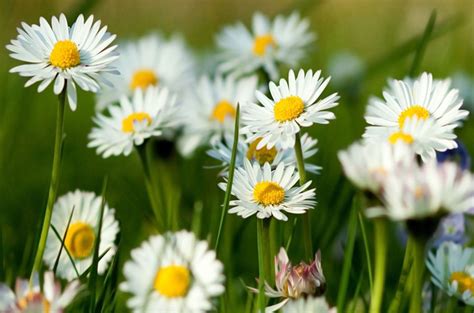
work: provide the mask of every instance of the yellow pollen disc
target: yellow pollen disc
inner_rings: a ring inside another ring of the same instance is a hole
[[[267,48],[270,47],[276,47],[276,43],[272,35],[268,34],[264,34],[264,35],[257,36],[254,41],[253,48],[253,50],[252,50],[254,54],[261,57],[265,54]]]
[[[138,113],[133,113],[129,115],[129,116],[122,120],[122,131],[125,132],[133,132],[134,130],[134,123],[137,122],[141,122],[146,120],[149,124],[150,124],[152,120],[149,114],[148,114],[144,112],[136,112]]]
[[[282,122],[293,120],[299,117],[304,110],[304,102],[300,97],[296,96],[291,96],[282,99],[275,104],[274,109],[274,116],[277,121]]]
[[[264,182],[258,182],[254,188],[253,195],[254,200],[261,204],[265,206],[273,205],[277,205],[283,202],[285,195],[285,190],[281,186],[276,183],[272,182],[262,181]]]
[[[142,70],[137,70],[133,75],[129,86],[131,90],[134,90],[138,88],[145,89],[150,86],[156,86],[158,83],[158,78],[155,73],[151,70],[147,69],[140,69]]]
[[[416,117],[421,120],[425,120],[429,118],[430,117],[430,113],[427,109],[423,107],[418,105],[414,105],[406,109],[400,113],[398,120],[399,125],[400,129],[402,129],[404,125],[406,119],[409,118]]]
[[[50,54],[49,60],[51,64],[62,69],[67,69],[76,66],[80,64],[80,54],[76,44],[70,40],[62,40],[64,41],[59,41],[54,45],[53,49]]]
[[[388,139],[391,144],[395,144],[396,143],[400,140],[408,144],[412,144],[414,140],[414,138],[409,134],[408,134],[401,132],[396,132],[392,134],[391,134]]]
[[[154,282],[154,288],[157,292],[166,297],[171,298],[181,297],[185,296],[188,291],[190,283],[190,275],[189,271],[186,267],[178,265],[172,265],[160,268],[157,273]]]
[[[458,288],[461,293],[463,293],[466,291],[470,291],[472,295],[473,293],[474,295],[474,277],[472,277],[466,273],[462,272],[453,272],[450,277],[449,279],[451,282],[456,281],[458,282]]]
[[[212,118],[222,123],[224,122],[226,118],[230,117],[234,119],[236,115],[236,111],[234,107],[229,101],[225,100],[221,100],[216,104],[212,113]]]
[[[90,256],[93,250],[95,238],[95,234],[93,228],[89,225],[83,222],[75,222],[70,225],[65,239],[65,246],[73,258],[80,259],[85,258]]]
[[[247,159],[252,160],[257,160],[262,166],[265,162],[272,163],[275,158],[277,154],[277,151],[275,147],[268,149],[264,147],[260,149],[256,149],[258,144],[261,140],[261,138],[258,138],[250,144],[246,154]]]

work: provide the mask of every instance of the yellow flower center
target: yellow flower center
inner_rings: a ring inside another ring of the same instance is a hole
[[[261,204],[265,206],[273,205],[277,205],[283,202],[285,195],[285,191],[279,184],[272,182],[262,181],[264,182],[258,182],[254,188],[253,195],[254,200]]]
[[[458,284],[458,289],[462,294],[466,291],[470,291],[473,295],[474,293],[474,277],[472,277],[466,273],[464,272],[453,272],[451,275],[449,280],[452,282],[457,280]]]
[[[304,102],[300,97],[296,96],[290,96],[285,98],[284,98],[277,102],[274,107],[274,116],[277,121],[282,122],[293,120],[299,117],[304,110]]]
[[[151,70],[147,69],[141,69],[136,71],[133,75],[129,86],[131,90],[134,90],[138,88],[145,89],[150,86],[156,86],[158,83],[158,78],[155,73]]]
[[[398,132],[392,133],[389,137],[389,139],[388,139],[391,144],[395,144],[396,143],[400,140],[408,144],[412,144],[414,140],[414,138],[409,134],[404,133],[400,131]]]
[[[267,149],[266,147],[262,147],[262,148],[257,150],[257,146],[258,144],[261,140],[261,138],[258,138],[250,144],[246,154],[247,159],[251,160],[256,159],[262,166],[265,162],[272,163],[275,158],[277,154],[277,151],[275,147],[270,148],[272,149]]]
[[[148,113],[142,112],[137,112],[129,115],[129,116],[122,120],[122,131],[125,132],[132,132],[136,129],[134,129],[134,124],[137,122],[141,122],[146,120],[149,124],[151,123],[152,119]]]
[[[95,234],[93,228],[89,225],[83,222],[75,222],[70,225],[64,242],[65,246],[73,258],[80,259],[85,258],[90,256],[93,250],[95,238]]]
[[[234,107],[229,101],[225,100],[221,100],[216,104],[212,113],[212,118],[222,123],[224,122],[226,118],[230,117],[234,119],[236,115],[236,111]]]
[[[399,116],[398,121],[400,129],[402,129],[407,118],[417,117],[418,119],[425,120],[429,118],[430,116],[430,112],[425,108],[421,106],[417,105],[414,105],[410,107],[401,112]]]
[[[264,35],[257,36],[254,41],[253,48],[253,52],[256,56],[260,56],[260,57],[264,55],[268,47],[276,47],[276,43],[272,35],[268,34],[264,34]]]
[[[171,298],[181,297],[185,296],[188,291],[190,283],[190,275],[189,271],[186,267],[178,265],[170,265],[159,269],[156,275],[154,283],[154,288],[157,292],[166,297]]]
[[[62,69],[67,69],[76,66],[80,64],[80,54],[76,44],[70,40],[65,40],[61,41],[58,41],[54,46],[52,51],[51,51],[49,59],[51,64]]]

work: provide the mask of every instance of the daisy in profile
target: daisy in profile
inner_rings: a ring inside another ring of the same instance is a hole
[[[108,104],[119,101],[121,96],[126,95],[131,96],[136,89],[145,89],[151,86],[156,86],[165,87],[174,92],[180,91],[194,81],[194,61],[189,49],[181,38],[176,36],[169,39],[164,38],[158,34],[152,33],[141,38],[135,41],[129,41],[119,45],[120,58],[114,64],[120,72],[121,76],[116,76],[111,79],[113,86],[103,88],[98,95],[97,107],[98,111],[104,109]]]
[[[262,168],[256,161],[252,164],[249,160],[245,159],[244,166],[236,169],[231,193],[238,199],[230,201],[230,208],[229,213],[234,213],[245,218],[249,217],[256,214],[257,218],[263,219],[273,217],[279,220],[285,221],[288,219],[284,212],[292,214],[303,214],[308,210],[313,208],[316,203],[315,198],[315,189],[308,189],[311,184],[311,180],[301,186],[295,186],[299,180],[299,176],[294,166],[286,166],[282,162],[273,171],[269,163],[265,163]],[[219,183],[221,189],[226,190],[227,183]]]
[[[260,13],[255,13],[253,17],[251,32],[241,23],[225,27],[219,34],[216,39],[217,45],[221,52],[221,63],[217,69],[225,73],[230,73],[236,76],[253,72],[261,68],[267,73],[270,78],[274,80],[278,78],[278,65],[283,64],[294,68],[304,56],[309,45],[316,37],[309,29],[310,25],[308,19],[301,19],[298,13],[294,12],[290,16],[286,17],[279,15],[272,21]]]
[[[301,69],[296,78],[293,70],[290,70],[288,81],[281,79],[278,86],[273,82],[268,83],[272,99],[269,98],[259,91],[256,91],[256,96],[260,104],[254,103],[250,103],[242,107],[242,133],[249,136],[248,141],[252,142],[260,138],[261,139],[256,148],[259,149],[265,146],[270,149],[278,143],[285,149],[294,147],[295,141],[295,135],[299,132],[302,127],[309,127],[315,123],[322,124],[328,124],[330,120],[334,119],[335,115],[327,110],[336,106],[339,96],[335,93],[323,99],[318,100],[329,82],[330,78],[325,79],[320,76],[320,70],[313,74],[312,70],[305,72]]]
[[[432,75],[424,72],[420,77],[413,81],[408,79],[403,80],[390,80],[388,89],[383,92],[384,99],[374,97],[370,100],[365,117],[366,121],[372,126],[367,127],[364,137],[368,138],[381,136],[388,137],[390,141],[401,140],[415,142],[419,147],[417,152],[424,156],[432,157],[435,151],[443,151],[457,147],[453,130],[468,116],[468,111],[460,109],[463,102],[458,95],[458,89],[450,89],[450,80],[433,80]],[[420,126],[415,124],[430,120],[433,121]]]
[[[257,146],[261,139],[258,139],[249,144],[242,137],[239,139],[236,158],[236,167],[242,167],[245,159],[247,159],[253,162],[257,162],[261,165],[267,162],[274,168],[276,168],[278,164],[283,163],[286,165],[296,165],[295,155],[294,150],[277,148],[278,145],[268,150],[265,146],[257,150]],[[226,136],[223,141],[219,141],[214,144],[211,150],[208,151],[208,155],[217,160],[221,161],[226,170],[230,164],[233,144],[233,136]],[[316,148],[317,140],[312,138],[307,134],[303,134],[301,138],[303,156],[306,161],[317,153],[318,149]],[[322,167],[309,163],[305,163],[305,170],[312,173],[319,173]]]
[[[285,313],[306,313],[310,312],[321,313],[337,313],[337,307],[331,308],[324,297],[309,297],[305,298],[300,298],[296,300],[291,300],[283,307],[282,312]]]
[[[120,286],[120,290],[133,294],[127,304],[132,311],[138,313],[166,312],[181,313],[196,313],[207,312],[213,308],[212,299],[224,293],[224,284],[223,265],[216,257],[216,253],[208,248],[208,242],[198,240],[192,232],[180,231],[175,233],[168,233],[151,237],[139,247],[131,251],[132,259],[126,262],[124,266],[125,281]]]
[[[164,89],[157,87],[150,87],[145,90],[140,89],[136,89],[131,99],[125,96],[122,97],[119,105],[112,105],[108,107],[109,116],[103,113],[97,113],[94,119],[96,125],[89,135],[89,140],[88,147],[93,148],[97,148],[97,153],[106,158],[112,155],[116,156],[121,155],[129,156],[134,146],[138,146],[143,144],[145,140],[151,137],[163,135],[166,131],[170,131],[179,124],[179,119],[177,115],[176,96],[170,93],[168,89]]]
[[[206,145],[217,141],[227,134],[233,134],[237,103],[240,103],[242,109],[245,102],[253,100],[255,91],[257,87],[257,77],[253,76],[240,79],[235,79],[231,77],[224,78],[218,75],[213,79],[205,76],[200,79],[197,85],[186,97],[184,102],[186,107],[183,111],[185,124],[183,134],[178,144],[180,150],[183,155],[190,155],[199,145]]]
[[[58,199],[53,209],[53,213],[51,221],[51,225],[55,227],[62,239],[65,233],[64,247],[68,253],[62,250],[57,269],[57,275],[70,281],[77,278],[77,274],[81,275],[92,265],[92,261],[97,233],[102,198],[92,192],[76,191],[68,193]],[[104,208],[104,212],[99,249],[99,255],[102,256],[98,264],[98,273],[103,274],[107,268],[116,251],[116,247],[114,242],[119,230],[119,226],[114,215],[115,211],[106,204]],[[62,243],[52,229],[48,233],[47,242],[44,257],[44,262],[52,269],[60,251]],[[70,217],[74,209],[69,228],[67,226]],[[68,255],[68,254],[72,257],[74,265]]]
[[[65,15],[61,14],[59,18],[52,17],[51,26],[44,18],[40,18],[39,25],[22,23],[22,28],[17,29],[20,35],[7,46],[11,57],[27,63],[13,68],[9,71],[30,78],[24,86],[29,86],[39,81],[38,92],[41,92],[53,82],[55,94],[60,94],[63,90],[67,90],[67,97],[71,110],[75,110],[77,105],[76,84],[85,91],[98,92],[101,84],[110,84],[104,74],[118,74],[117,70],[110,64],[119,57],[115,50],[117,46],[110,46],[116,36],[107,32],[107,26],[101,27],[101,21],[95,21],[92,15],[86,21],[81,14],[70,27],[67,21]]]
[[[44,275],[43,285],[41,287],[38,275],[34,276],[32,285],[30,288],[28,280],[18,279],[17,278],[14,291],[4,284],[0,284],[0,312],[5,313],[34,312],[61,313],[74,299],[81,289],[80,285],[78,280],[72,282],[67,285],[62,292],[60,283],[56,281],[53,272],[46,272]]]
[[[469,306],[474,306],[474,249],[470,248],[464,248],[460,245],[450,242],[445,242],[437,249],[435,253],[430,252],[426,261],[426,264],[431,274],[431,279],[434,284],[450,296],[455,297]]]

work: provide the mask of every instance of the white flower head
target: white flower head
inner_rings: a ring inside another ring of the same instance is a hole
[[[102,154],[104,158],[114,155],[114,156],[123,155],[128,156],[132,151],[134,146],[142,145],[145,140],[151,137],[161,136],[166,132],[173,131],[180,123],[180,119],[178,115],[178,108],[176,104],[176,96],[165,89],[157,87],[148,87],[146,90],[136,89],[131,99],[125,96],[122,97],[119,105],[111,105],[108,107],[109,115],[102,113],[97,113],[94,119],[96,125],[89,135],[89,140],[88,147],[93,148],[97,148],[97,153]]]
[[[294,12],[290,16],[286,17],[279,15],[272,21],[260,13],[255,13],[253,17],[251,32],[241,23],[225,27],[216,38],[217,44],[221,52],[221,63],[217,70],[237,76],[248,73],[254,72],[261,68],[273,79],[278,79],[278,65],[283,64],[293,67],[297,66],[300,61],[305,55],[309,44],[317,37],[309,31],[310,22],[306,19],[301,19],[298,13]]]
[[[288,219],[284,212],[294,214],[303,214],[309,209],[313,208],[315,204],[315,189],[308,189],[311,184],[310,180],[302,186],[295,186],[299,179],[298,173],[293,165],[286,167],[282,162],[273,171],[269,163],[265,163],[262,168],[257,162],[253,163],[246,159],[243,167],[235,169],[235,174],[232,186],[232,194],[238,199],[230,201],[230,206],[229,213],[235,213],[241,217],[246,218],[255,214],[261,219],[275,217],[276,219],[285,221]],[[218,186],[225,191],[227,183],[222,183]]]
[[[212,299],[224,292],[224,284],[223,265],[216,257],[216,253],[208,248],[208,242],[199,240],[191,233],[184,230],[179,232],[153,236],[131,252],[132,259],[126,262],[124,268],[125,281],[120,286],[120,290],[133,294],[127,304],[132,311],[138,313],[168,312],[179,313],[196,313],[207,312],[213,308]]]
[[[94,249],[96,242],[102,198],[94,193],[77,190],[76,191],[67,193],[58,199],[53,208],[53,212],[51,220],[51,225],[55,227],[61,238],[60,240],[51,227],[49,231],[43,261],[52,269],[61,249],[61,241],[67,229],[67,233],[64,241],[64,247],[67,251],[62,251],[59,261],[57,271],[57,275],[70,281],[77,278],[77,274],[82,275],[92,264]],[[106,271],[108,266],[116,251],[116,247],[114,242],[119,230],[119,225],[115,218],[115,210],[110,208],[106,204],[104,208],[104,212],[100,238],[99,251],[99,256],[102,256],[98,264],[98,273],[102,274]],[[70,216],[74,209],[69,227],[67,227]],[[73,265],[67,253],[72,257]]]
[[[29,86],[39,81],[38,92],[41,92],[54,81],[54,94],[60,94],[66,87],[68,100],[71,110],[75,110],[77,105],[76,84],[85,91],[98,92],[101,84],[110,84],[104,74],[118,74],[115,68],[110,64],[119,57],[115,50],[117,46],[109,46],[116,37],[107,32],[107,26],[101,27],[100,19],[94,23],[92,15],[86,21],[81,14],[73,24],[69,26],[64,13],[58,18],[52,16],[51,25],[41,16],[39,25],[22,23],[22,28],[18,28],[19,35],[7,46],[11,57],[27,63],[13,68],[9,71],[25,77],[31,77],[24,86]]]
[[[426,265],[431,273],[431,278],[432,282],[451,297],[455,297],[467,305],[474,306],[474,249],[470,248],[464,248],[460,245],[450,242],[445,242],[437,249],[435,253],[430,252],[426,261]]]
[[[283,149],[292,148],[295,143],[295,135],[304,127],[309,127],[315,123],[322,124],[328,124],[330,120],[335,119],[335,114],[327,110],[336,106],[339,96],[335,93],[323,99],[318,100],[329,82],[330,78],[324,79],[319,71],[313,74],[312,70],[305,72],[301,69],[296,78],[293,70],[290,70],[288,80],[281,79],[278,86],[273,82],[269,82],[269,88],[272,98],[270,99],[257,89],[256,96],[260,104],[253,103],[249,103],[242,108],[242,133],[249,136],[248,140],[251,141],[261,138],[257,150],[263,147],[272,148],[278,141]]]
[[[324,297],[309,297],[305,298],[301,298],[294,300],[289,301],[283,308],[282,311],[284,313],[307,313],[311,312],[318,313],[337,313],[337,307],[331,308]]]
[[[109,104],[119,101],[121,96],[126,95],[131,96],[136,89],[145,89],[151,86],[156,86],[165,87],[173,92],[178,92],[190,85],[195,80],[194,59],[189,49],[181,37],[177,36],[167,39],[156,33],[152,33],[134,41],[127,41],[119,44],[120,58],[114,64],[122,75],[111,78],[112,87],[104,87],[98,95],[97,109],[102,110]]]
[[[221,139],[227,134],[233,134],[237,103],[242,108],[246,102],[254,100],[254,93],[257,86],[257,76],[252,76],[239,79],[235,79],[231,77],[223,77],[218,75],[213,79],[207,76],[203,76],[199,81],[196,87],[186,95],[184,103],[185,107],[182,112],[185,124],[183,134],[178,144],[180,150],[183,155],[190,155],[199,145],[208,145]]]

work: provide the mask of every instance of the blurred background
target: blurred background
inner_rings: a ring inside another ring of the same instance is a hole
[[[331,88],[340,92],[343,97],[335,111],[337,119],[328,126],[315,126],[310,131],[319,141],[319,151],[312,161],[324,168],[321,175],[311,177],[317,188],[318,206],[312,214],[315,248],[322,248],[323,265],[328,283],[328,299],[334,304],[338,286],[342,251],[350,208],[351,186],[340,177],[341,169],[335,153],[361,136],[365,125],[363,116],[368,97],[372,94],[380,96],[387,77],[403,78],[408,73],[416,45],[434,8],[438,12],[432,39],[427,47],[420,69],[432,72],[436,78],[444,78],[461,72],[472,78],[474,74],[474,2],[470,0],[407,0],[389,1],[367,0],[358,1],[338,0],[302,1],[160,0],[98,0],[92,1],[70,0],[0,0],[0,224],[6,262],[6,280],[11,281],[15,275],[27,275],[36,233],[39,229],[49,184],[54,136],[56,102],[51,87],[39,95],[34,87],[22,88],[26,80],[7,71],[19,62],[10,59],[4,46],[16,36],[16,28],[23,21],[29,24],[37,23],[41,15],[48,19],[64,11],[71,23],[79,13],[93,14],[121,39],[133,38],[158,29],[166,34],[181,33],[202,60],[215,48],[214,36],[223,26],[241,20],[248,26],[253,13],[257,10],[271,16],[296,10],[311,20],[311,29],[319,35],[315,46],[302,68],[322,69],[325,75],[332,74],[334,78]],[[129,250],[136,246],[152,232],[149,205],[137,155],[103,159],[86,146],[94,112],[94,96],[79,91],[77,111],[66,113],[66,135],[59,195],[78,188],[99,193],[104,176],[109,176],[107,199],[121,222],[121,263],[129,258]],[[176,169],[169,181],[179,187],[180,228],[193,228],[201,238],[208,238],[210,232],[216,233],[223,195],[217,188],[217,171],[203,168],[216,163],[201,150],[190,159],[183,159],[167,146],[156,144],[156,151],[167,165]],[[224,241],[227,251],[223,256],[230,265],[226,270],[235,278],[229,282],[236,305],[244,299],[245,291],[238,277],[242,277],[246,284],[254,284],[253,277],[257,276],[257,258],[254,221],[243,223],[240,217],[228,216]],[[397,230],[394,224],[393,234],[394,244],[389,247],[390,261],[397,272],[389,273],[387,285],[397,279],[402,249],[396,238]],[[457,134],[473,156],[474,150],[474,123],[472,117]],[[354,262],[364,263],[362,240],[357,240]],[[295,263],[301,254],[302,246],[296,234],[292,247]],[[464,90],[474,110],[472,81]],[[202,221],[191,213],[202,208]],[[394,291],[389,288],[387,298]],[[354,69],[349,75],[346,69]],[[351,284],[359,278],[354,276]]]

